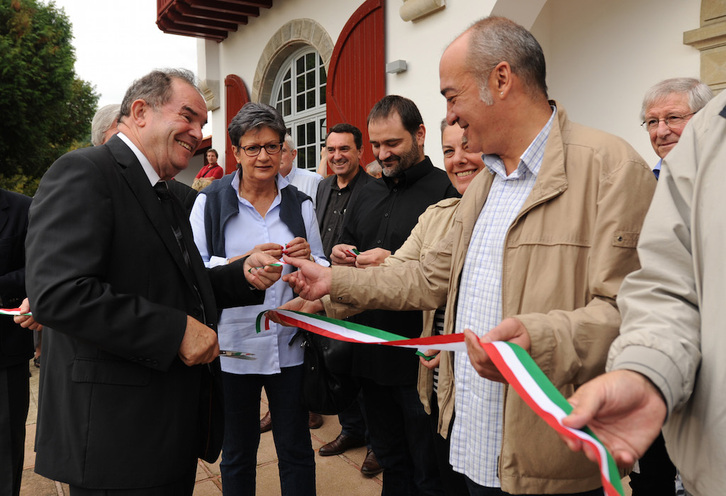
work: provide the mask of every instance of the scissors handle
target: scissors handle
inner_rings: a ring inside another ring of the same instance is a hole
[[[224,356],[226,357],[247,360],[255,360],[254,354],[245,352],[228,350],[220,350],[220,356]]]

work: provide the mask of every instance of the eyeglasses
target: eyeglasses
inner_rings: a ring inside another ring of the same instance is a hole
[[[693,116],[696,112],[692,112],[692,113],[680,116],[676,115],[672,115],[665,118],[660,119],[652,118],[646,120],[640,125],[649,132],[653,131],[658,128],[660,122],[663,121],[668,128],[671,129],[676,128],[686,123],[689,117]]]
[[[282,142],[277,143],[271,143],[264,145],[251,145],[244,147],[239,146],[239,149],[243,150],[248,157],[253,157],[258,156],[263,147],[268,155],[274,155],[280,153],[282,149]]]

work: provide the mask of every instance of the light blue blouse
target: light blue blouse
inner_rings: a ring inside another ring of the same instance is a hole
[[[299,365],[304,361],[300,338],[289,344],[298,329],[283,326],[270,322],[270,329],[257,334],[255,330],[256,316],[262,311],[278,307],[293,298],[293,292],[287,283],[280,280],[266,290],[264,304],[223,309],[218,327],[220,349],[254,353],[256,360],[242,360],[225,357],[220,358],[223,372],[239,374],[270,374],[279,373],[281,368]],[[230,258],[244,253],[263,243],[276,243],[284,246],[295,237],[280,218],[281,190],[290,183],[278,173],[277,180],[278,192],[264,218],[259,214],[251,203],[239,196],[239,171],[230,183],[238,198],[239,214],[231,218],[224,227],[226,257]],[[197,198],[190,216],[195,243],[207,267],[225,264],[227,259],[209,255],[204,222],[204,210],[207,197],[201,193]],[[313,258],[321,265],[329,265],[324,256],[319,230],[312,202],[305,201],[302,206],[302,215]],[[292,268],[286,265],[283,269],[283,274],[290,273]]]

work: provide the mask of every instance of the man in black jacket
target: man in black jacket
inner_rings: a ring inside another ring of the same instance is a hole
[[[413,101],[397,95],[388,95],[372,108],[368,118],[368,132],[373,152],[382,169],[383,178],[371,182],[364,187],[355,201],[348,205],[339,245],[333,248],[331,260],[334,264],[356,266],[360,268],[378,265],[403,244],[427,207],[445,198],[460,196],[443,170],[435,167],[424,153],[425,129],[421,115]],[[428,418],[419,399],[416,385],[419,361],[413,350],[395,349],[373,345],[356,345],[353,352],[352,373],[360,380],[364,407],[373,450],[384,469],[383,494],[411,494],[432,495],[443,494],[434,454],[433,439]],[[355,316],[349,320],[412,338],[420,336],[423,324],[421,311],[401,312],[370,310]],[[360,255],[354,256],[354,248],[360,251]]]
[[[24,456],[25,428],[29,402],[28,361],[33,355],[33,345],[32,332],[14,323],[12,317],[0,316],[0,433],[0,494],[17,495],[20,490]],[[28,211],[32,200],[25,196],[0,189],[0,308],[17,308],[25,295],[25,267],[24,245],[28,222]]]
[[[56,161],[43,178],[32,205],[27,240],[27,287],[35,318],[45,326],[36,445],[36,471],[45,477],[69,483],[72,495],[94,495],[116,490],[137,494],[193,494],[197,457],[215,461],[221,447],[218,343],[215,328],[218,308],[261,302],[264,290],[279,277],[279,268],[259,268],[275,261],[262,253],[206,271],[193,241],[191,228],[179,202],[169,191],[166,182],[186,166],[201,141],[207,108],[190,72],[181,70],[154,71],[133,83],[120,106],[119,133],[103,145],[74,151]],[[141,453],[152,463],[135,463]]]

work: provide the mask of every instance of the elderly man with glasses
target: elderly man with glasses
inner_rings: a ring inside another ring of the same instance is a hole
[[[655,177],[659,177],[662,160],[678,142],[685,126],[692,116],[706,105],[713,96],[711,89],[699,80],[694,78],[674,78],[661,81],[649,89],[644,96],[641,112],[642,126],[649,134],[653,149],[660,159],[654,168]]]
[[[645,94],[641,111],[642,127],[648,131],[652,147],[660,159],[653,170],[655,177],[659,179],[662,161],[678,142],[686,125],[693,115],[705,106],[713,96],[711,89],[699,80],[694,78],[674,78],[664,80],[651,87]],[[676,470],[666,451],[665,442],[661,433],[636,465],[630,477],[630,484],[634,496],[665,495],[682,494],[680,480],[676,481]]]

